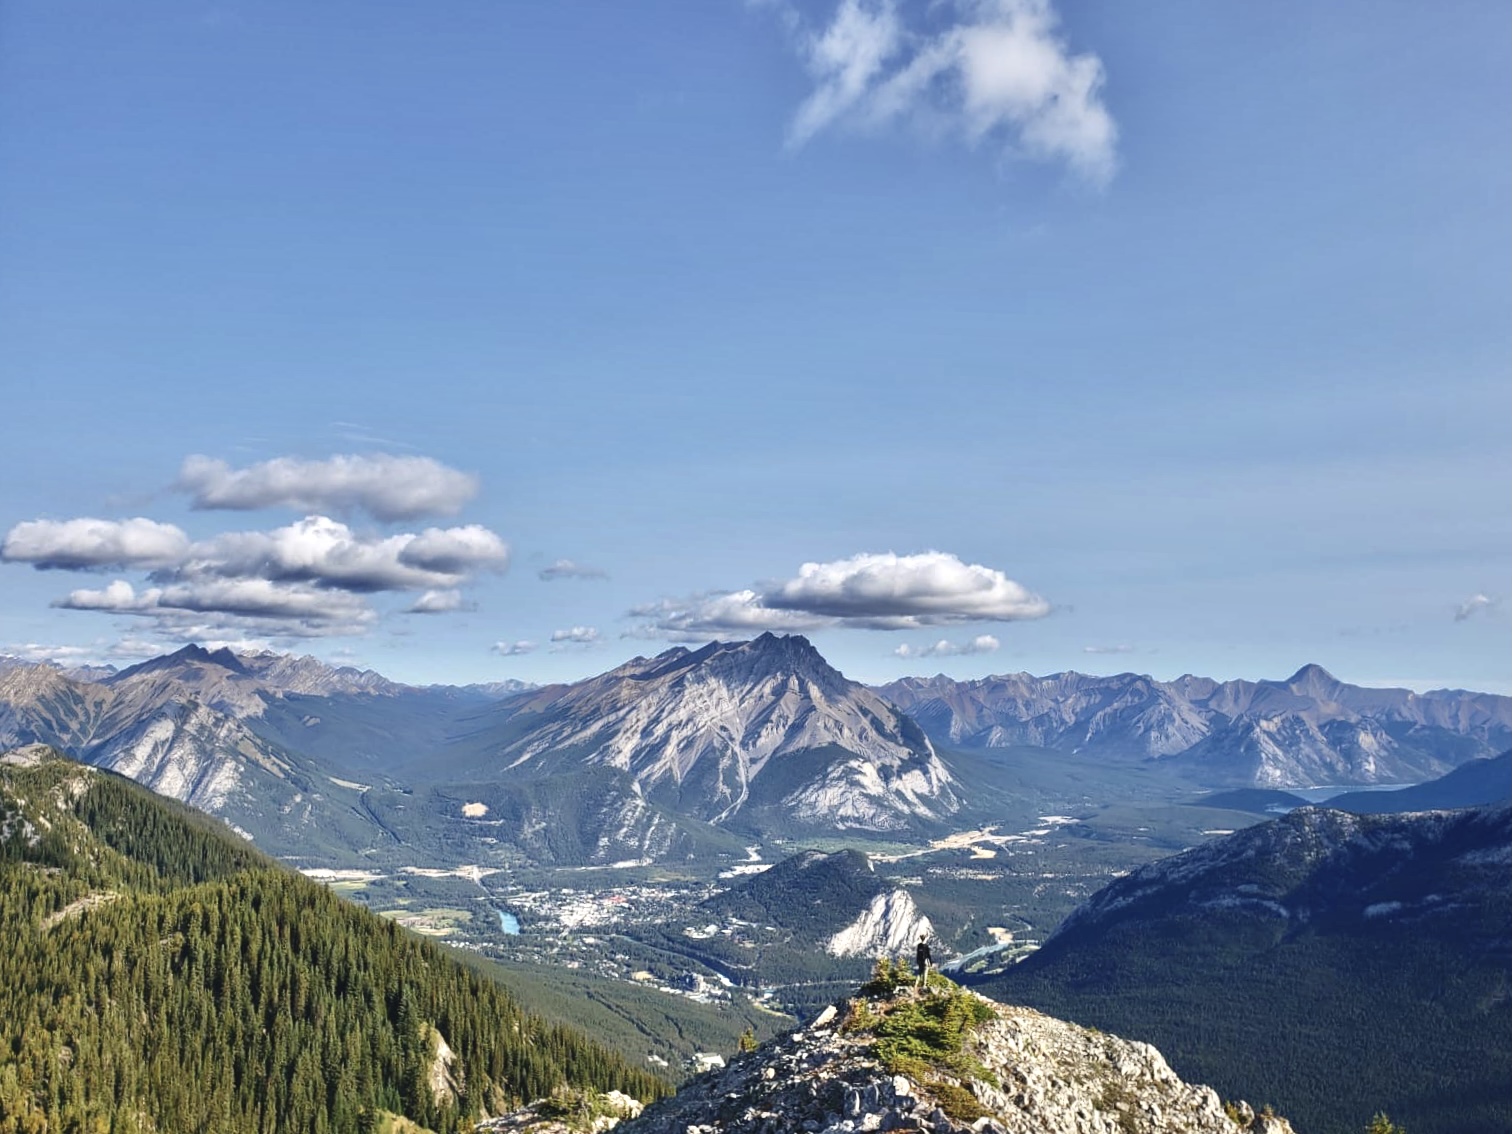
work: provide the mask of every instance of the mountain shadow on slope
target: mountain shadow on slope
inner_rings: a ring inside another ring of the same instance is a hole
[[[1310,807],[1146,867],[1108,886],[1072,914],[1038,952],[1021,964],[980,984],[989,994],[1155,1043],[1181,1074],[1213,1083],[1221,1092],[1274,1103],[1311,1134],[1354,1134],[1383,1109],[1416,1134],[1489,1134],[1512,1126],[1512,810],[1503,807],[1401,816],[1360,816]]]
[[[1326,807],[1362,814],[1381,814],[1481,806],[1512,801],[1512,750],[1495,757],[1472,760],[1437,779],[1411,787],[1390,791],[1352,792],[1328,798]]]

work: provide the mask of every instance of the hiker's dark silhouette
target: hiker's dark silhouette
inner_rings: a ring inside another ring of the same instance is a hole
[[[916,950],[916,961],[917,983],[920,988],[926,984],[927,973],[931,962],[931,952],[926,936],[921,935]]]

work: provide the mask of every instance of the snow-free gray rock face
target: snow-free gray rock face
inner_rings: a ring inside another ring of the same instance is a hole
[[[677,647],[651,659],[637,658],[600,676],[568,686],[553,686],[509,703],[508,736],[490,758],[496,775],[542,774],[564,767],[600,766],[628,773],[639,793],[684,813],[720,825],[760,808],[781,812],[788,820],[836,829],[890,830],[945,817],[960,808],[952,777],[919,727],[873,691],[842,676],[803,638],[765,635],[751,642],[714,643],[697,651]]]
[[[1069,672],[1042,677],[1021,673],[958,682],[946,677],[900,679],[878,690],[919,722],[937,743],[970,748],[1032,746],[1094,753],[1111,758],[1163,761],[1210,786],[1302,787],[1316,785],[1410,782],[1438,775],[1467,760],[1494,755],[1512,743],[1512,698],[1454,690],[1418,694],[1405,690],[1363,688],[1340,682],[1320,667],[1309,664],[1284,681],[1216,681],[1189,675],[1167,683],[1131,673],[1102,678]]]
[[[684,1086],[675,1097],[647,1108],[640,1118],[617,1127],[618,1134],[792,1134],[803,1130],[828,1134],[858,1134],[865,1131],[911,1131],[923,1134],[1036,1134],[1059,1131],[1100,1134],[1291,1134],[1285,1119],[1257,1116],[1247,1104],[1232,1104],[1233,1118],[1212,1088],[1187,1084],[1172,1071],[1155,1047],[1084,1028],[1023,1008],[992,1004],[996,1018],[975,1028],[967,1049],[991,1077],[953,1076],[952,1083],[968,1092],[978,1116],[952,1119],[939,1092],[928,1083],[887,1071],[878,1060],[869,1037],[840,1027],[851,1007],[828,1010],[806,1029],[780,1038]]]
[[[826,952],[841,957],[870,957],[907,955],[922,937],[933,937],[934,930],[929,918],[919,911],[908,891],[899,889],[875,895],[855,921],[832,936],[826,944]]]
[[[221,817],[244,834],[251,828],[270,836],[281,827],[296,845],[304,841],[298,828],[314,823],[323,802],[312,784],[336,793],[340,788],[306,766],[296,756],[257,735],[242,718],[196,698],[194,684],[180,682],[162,667],[117,674],[106,684],[73,680],[50,665],[26,665],[0,670],[0,748],[41,742],[84,762],[120,773],[160,793]],[[216,671],[206,674],[200,691],[226,690],[222,666],[193,656],[189,665]],[[272,837],[267,845],[287,850],[288,840]],[[231,709],[226,695],[214,699]]]

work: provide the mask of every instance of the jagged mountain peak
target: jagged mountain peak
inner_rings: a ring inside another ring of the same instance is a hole
[[[239,654],[224,646],[212,651],[196,643],[120,671],[105,679],[105,683],[123,688],[151,681],[177,683],[185,694],[241,715],[261,715],[263,698],[293,693],[320,696],[355,693],[390,694],[409,689],[371,670],[332,664],[309,655],[282,654],[270,651],[256,651]]]
[[[1334,703],[1349,687],[1342,683],[1323,667],[1315,663],[1308,663],[1300,668],[1282,683],[1287,688],[1301,696],[1312,698],[1319,703]]]
[[[1284,684],[1295,687],[1300,686],[1304,687],[1316,684],[1331,686],[1339,684],[1338,680],[1327,670],[1317,663],[1307,663],[1302,666],[1293,674],[1285,680]]]
[[[844,677],[803,637],[766,634],[751,641],[713,642],[697,650],[676,648],[650,659],[637,659],[583,682],[544,689],[509,705],[508,736],[500,752],[505,768],[540,772],[561,766],[563,759],[627,771],[644,797],[662,800],[717,824],[751,808],[773,808],[811,824],[879,830],[903,828],[918,820],[936,820],[959,809],[950,774],[919,727],[871,689]]]
[[[193,667],[214,666],[234,674],[246,674],[245,669],[236,654],[226,647],[211,651],[198,644],[189,644],[174,652],[158,656],[118,671],[109,680],[113,683],[123,682],[144,674],[188,670]]]
[[[777,635],[767,632],[752,640],[715,641],[697,649],[675,647],[650,658],[637,657],[605,675],[622,675],[644,681],[674,675],[716,675],[725,680],[753,679],[764,680],[774,676],[796,677],[826,688],[848,684],[847,679],[827,661],[808,639],[800,635]]]

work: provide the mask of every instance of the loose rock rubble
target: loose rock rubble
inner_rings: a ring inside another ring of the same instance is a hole
[[[1293,1134],[1286,1120],[1256,1113],[1244,1103],[1231,1104],[1232,1118],[1212,1088],[1182,1082],[1155,1048],[1074,1025],[1025,1008],[996,1005],[997,1017],[975,1029],[969,1051],[997,1080],[997,1086],[983,1079],[948,1079],[971,1093],[983,1114],[967,1120],[928,1084],[890,1073],[877,1061],[869,1034],[840,1030],[849,1005],[839,1011],[829,1009],[810,1025],[735,1059],[727,1069],[696,1078],[674,1097],[651,1106],[639,1118],[619,1126],[616,1134],[856,1134],[892,1131],[909,1134],[1233,1134]],[[885,1001],[871,1001],[868,1011],[886,1011]]]
[[[616,1090],[591,1097],[590,1107],[582,1108],[595,1113],[582,1113],[563,1118],[555,1112],[565,1109],[571,1110],[579,1108],[554,1106],[555,1100],[541,1100],[502,1116],[485,1120],[473,1128],[475,1134],[596,1134],[613,1129],[625,1119],[634,1118],[642,1112],[642,1103]]]

